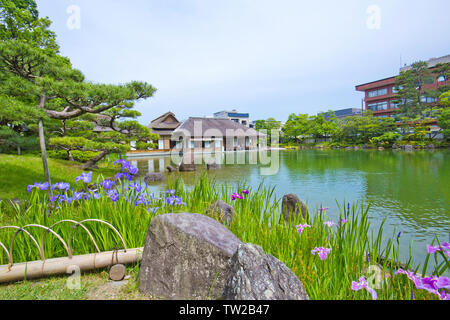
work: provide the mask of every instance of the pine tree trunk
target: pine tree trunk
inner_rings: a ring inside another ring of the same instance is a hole
[[[101,151],[100,154],[95,157],[84,164],[82,166],[82,170],[91,169],[95,168],[97,162],[98,162],[104,158],[109,152],[110,151]]]
[[[67,150],[68,160],[72,162],[74,162],[75,161],[71,153],[71,150]]]
[[[45,179],[48,183],[49,184],[48,193],[50,199],[52,197],[51,182],[49,170],[48,166],[46,150],[44,134],[43,125],[42,120],[39,120],[39,125],[38,123],[39,129],[39,135],[40,145],[42,157]]]

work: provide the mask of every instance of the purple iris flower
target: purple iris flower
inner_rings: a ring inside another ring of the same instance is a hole
[[[118,159],[120,160],[116,160],[113,164],[115,165],[119,163],[123,165],[121,166],[127,166],[131,164],[127,161],[122,159]]]
[[[83,199],[83,197],[85,193],[83,192],[74,192],[73,195],[73,199],[74,201],[78,201],[82,199]]]
[[[131,175],[136,175],[138,172],[139,171],[137,167],[134,167],[130,166],[129,165],[128,170]]]
[[[442,290],[439,296],[441,300],[450,300],[450,293],[448,293],[444,290]]]
[[[92,195],[94,198],[95,199],[97,200],[101,198],[101,194],[94,192]]]
[[[442,292],[437,291],[440,289],[446,289],[450,288],[450,278],[446,277],[438,277],[434,276],[422,278],[416,275],[411,271],[406,271],[402,269],[398,269],[394,274],[403,274],[407,275],[409,279],[413,281],[417,289],[423,289],[429,292],[438,296],[442,299]]]
[[[126,180],[127,178],[130,182],[133,178],[134,177],[127,172],[125,174],[124,172],[120,172],[115,175],[116,180],[117,179],[121,179],[123,176]]]
[[[35,183],[32,185],[28,185],[27,188],[28,193],[30,193],[33,188],[35,188],[39,190],[48,190],[49,186],[49,183],[47,182],[43,182],[45,183],[38,182],[40,183]]]
[[[155,213],[159,208],[160,207],[157,207],[153,208],[149,208],[148,207],[147,212],[150,212]]]
[[[436,287],[440,289],[446,288],[444,289],[450,289],[450,278],[448,277],[444,277],[442,276],[438,278],[436,282]]]
[[[140,195],[137,199],[134,204],[135,204],[136,208],[139,204],[147,205],[147,199],[145,195]]]
[[[173,206],[177,205],[181,205],[186,206],[186,203],[182,202],[182,198],[175,196],[173,196],[168,198],[167,197],[166,201],[168,205],[173,205]]]
[[[427,250],[429,254],[432,254],[436,252],[441,251],[441,250],[440,246],[435,246],[427,245]]]
[[[115,182],[110,180],[104,180],[102,184],[103,188],[107,189],[105,190],[110,190],[115,184]]]
[[[312,250],[312,254],[315,255],[315,253],[319,253],[318,254],[321,260],[325,260],[330,252],[331,250],[332,249],[321,247],[317,247]]]
[[[80,176],[76,178],[76,182],[80,181],[81,180],[85,183],[90,183],[92,179],[92,171],[88,173],[84,173],[84,171]]]
[[[135,191],[139,193],[142,189],[142,186],[141,185],[137,183],[134,183],[129,185],[130,189],[132,189],[137,190]]]
[[[59,189],[57,190],[66,191],[69,189],[70,189],[70,184],[68,183],[61,182],[57,183],[52,186],[52,190]]]
[[[446,242],[444,242],[440,247],[439,245],[435,246],[427,245],[427,251],[429,254],[433,254],[437,252],[444,251],[450,256],[450,244]]]
[[[236,200],[237,199],[243,199],[243,196],[238,193],[233,193],[232,197],[232,201]]]
[[[340,220],[340,224],[343,224],[348,223],[348,220],[347,220],[343,218]]]
[[[364,276],[362,276],[361,278],[360,276],[359,282],[352,281],[352,285],[351,287],[353,291],[358,291],[362,289],[366,289],[371,295],[373,300],[377,300],[377,292],[373,289],[369,287],[367,282]]]
[[[244,190],[240,193],[244,194],[248,194],[247,195],[249,194],[249,190],[245,189],[247,190]]]
[[[175,190],[168,190],[164,193],[167,194],[171,194],[171,196],[174,196],[175,194]]]
[[[301,225],[297,225],[296,227],[299,234],[301,235],[303,231],[306,227],[311,227],[310,225],[306,224],[299,224]]]
[[[57,196],[52,196],[50,199],[51,202],[55,202],[59,197],[59,195],[55,195]]]
[[[118,190],[112,189],[114,190],[110,190],[107,192],[107,196],[114,202],[118,201],[119,197],[119,195],[117,191]]]
[[[326,213],[327,209],[328,210],[330,209],[327,207],[323,207],[325,208],[320,208],[320,212],[322,212]]]
[[[329,227],[331,227],[336,223],[332,221],[328,221],[323,223]]]

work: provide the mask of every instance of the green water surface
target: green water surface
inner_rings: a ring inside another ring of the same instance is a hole
[[[339,217],[337,200],[341,206],[357,202],[371,205],[369,213],[373,232],[377,231],[383,219],[388,218],[384,228],[386,238],[401,231],[400,242],[401,257],[409,258],[409,245],[413,239],[413,253],[416,263],[423,263],[426,255],[426,245],[431,243],[436,234],[441,242],[449,241],[450,211],[450,150],[404,152],[400,151],[357,150],[353,151],[345,150],[286,150],[272,152],[269,157],[274,168],[273,173],[268,175],[260,169],[269,167],[269,163],[261,164],[259,160],[268,160],[259,157],[257,152],[247,152],[223,154],[216,154],[216,160],[220,169],[208,172],[219,182],[225,181],[232,183],[244,179],[251,187],[256,188],[263,179],[267,186],[274,186],[278,199],[288,193],[294,193],[307,203],[309,208],[328,207],[327,216],[336,222]],[[172,162],[170,157],[130,159],[139,167],[141,173],[149,172],[162,172]],[[187,184],[192,183],[207,168],[201,164],[195,173],[175,173],[182,176]],[[165,189],[164,182],[151,187],[158,189]]]

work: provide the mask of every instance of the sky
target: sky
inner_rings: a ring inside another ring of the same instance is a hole
[[[362,107],[363,93],[355,91],[355,85],[397,75],[401,65],[450,54],[450,45],[448,16],[450,1],[446,0],[344,0],[338,1],[260,0],[37,0],[40,16],[48,16],[53,23],[51,29],[56,32],[62,55],[69,57],[74,67],[81,70],[89,81],[96,83],[120,84],[135,80],[146,82],[157,88],[156,95],[135,105],[142,114],[138,121],[145,125],[167,111],[173,111],[180,121],[192,116],[210,116],[215,112],[234,109],[250,113],[251,120],[273,118],[285,122],[290,114],[306,113],[313,115],[323,111]]]

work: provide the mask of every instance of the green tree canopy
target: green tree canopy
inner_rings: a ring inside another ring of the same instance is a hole
[[[87,115],[110,117],[107,124],[112,131],[99,137],[89,136],[85,131],[75,130],[81,134],[77,141],[73,135],[70,141],[66,140],[67,144],[80,150],[83,141],[86,150],[97,150],[104,154],[123,151],[123,146],[132,139],[136,141],[156,137],[148,133],[148,129],[133,119],[141,114],[133,109],[135,101],[150,98],[157,90],[148,83],[135,81],[119,85],[105,84],[99,84],[86,81],[84,75],[78,70],[74,68],[68,58],[59,55],[54,33],[49,30],[50,20],[46,18],[38,18],[33,12],[33,1],[0,1],[0,36],[2,40],[0,44],[0,94],[5,96],[12,101],[17,101],[12,106],[20,104],[28,106],[30,115],[32,109],[37,112],[33,114],[41,120],[52,119],[62,121],[79,119],[80,122],[95,121]],[[62,148],[63,144],[61,139],[70,138],[65,135],[52,142],[53,145]],[[121,146],[112,147],[111,142]],[[89,140],[93,143],[88,143],[85,139]]]

